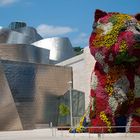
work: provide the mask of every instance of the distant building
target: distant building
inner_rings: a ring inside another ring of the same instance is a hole
[[[93,70],[95,64],[95,60],[93,56],[90,53],[89,47],[85,47],[83,52],[82,54],[71,58],[61,62],[56,65],[63,66],[67,66],[72,67],[73,75],[73,89],[80,91],[85,93],[85,105],[86,109],[89,103],[90,88],[90,84],[91,74]]]

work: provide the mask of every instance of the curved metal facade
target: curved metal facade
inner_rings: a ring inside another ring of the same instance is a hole
[[[36,59],[46,59],[45,55],[49,55],[48,56],[50,60],[49,63],[51,64],[55,64],[75,56],[75,54],[70,41],[68,38],[63,38],[57,37],[42,39],[42,38],[33,27],[29,27],[25,25],[27,24],[16,22],[12,22],[9,28],[4,28],[0,29],[0,43],[5,44],[12,44],[12,46],[17,46],[17,44],[21,44],[18,46],[27,46],[31,47],[31,45],[37,46],[33,48],[28,52],[33,51],[34,54],[34,50],[44,50],[46,49],[50,51],[50,53],[44,53],[48,51],[42,51],[43,55],[39,54],[41,58],[37,57]],[[29,56],[31,55],[27,56],[27,57],[31,57],[33,55]],[[29,45],[24,45],[24,44],[28,44]],[[41,49],[37,49],[38,48],[39,48]],[[27,49],[26,47],[25,49]],[[29,54],[31,54],[30,52]],[[37,54],[37,51],[36,52]],[[35,59],[35,56],[34,57]]]
[[[29,37],[31,41],[30,42],[30,43],[43,39],[37,32],[35,28],[27,26],[26,27],[18,28],[13,31],[16,31],[23,34],[23,35],[28,36],[28,39]]]
[[[9,96],[11,96],[14,100],[13,104],[16,104],[16,109],[20,118],[21,124],[22,122],[23,129],[34,129],[36,124],[50,124],[50,122],[53,122],[53,125],[57,125],[57,123],[59,112],[58,113],[59,102],[60,96],[64,95],[68,90],[68,86],[67,82],[72,80],[72,77],[71,72],[72,74],[71,68],[59,66],[50,65],[46,65],[24,62],[9,61],[2,60],[0,64],[2,64],[3,68],[8,84],[5,88],[5,89],[9,86],[9,91],[12,94],[8,96],[8,95],[4,98],[6,101],[6,97],[7,97],[9,102],[4,104],[6,105],[5,106],[10,102],[12,103],[12,102]],[[11,111],[10,117],[13,116],[13,119],[19,116],[14,116],[13,112]],[[4,86],[0,88],[1,93],[3,91],[5,84],[0,84]],[[4,115],[7,116],[8,112],[7,109]],[[8,120],[8,124],[10,124],[10,120]],[[2,122],[0,119],[0,124],[2,124]],[[3,75],[0,75],[0,79],[1,77]],[[3,98],[4,96],[0,96],[1,97]],[[0,105],[2,104],[0,101]],[[1,119],[1,115],[0,113],[0,117]],[[9,127],[13,127],[11,126],[9,125]],[[0,130],[2,130],[1,128],[0,126]],[[0,108],[2,108],[1,105]],[[61,78],[61,83],[60,81]]]
[[[43,38],[37,33],[35,29],[31,27],[27,27],[25,23],[17,22],[12,22],[9,26],[9,30],[8,28],[4,28],[0,29],[0,55],[1,59],[5,60],[20,61],[35,63],[48,64],[49,64],[49,59],[50,51],[46,49],[39,48],[29,44],[31,44],[31,43],[39,40]]]
[[[46,65],[48,64],[52,64],[60,62],[74,56],[74,52],[71,44],[68,38],[50,38],[44,39],[37,33],[35,29],[31,27],[27,27],[25,23],[15,22],[10,25],[9,29],[0,29],[0,79],[1,83],[0,90],[0,111],[2,112],[0,115],[0,130],[12,130],[31,129],[35,128],[35,124],[48,124],[53,121],[53,125],[57,125],[58,123],[59,112],[58,109],[60,103],[60,99],[68,90],[68,81],[72,81],[72,70],[71,68],[53,65]]]
[[[30,27],[22,27],[24,28],[20,28],[15,30],[5,29],[7,28],[0,29],[0,43],[13,44],[30,44],[43,38],[38,34],[37,33],[35,29]]]
[[[63,38],[55,37],[53,38],[49,38],[43,39],[39,41],[38,41],[31,44],[34,45],[38,47],[43,48],[50,50],[50,59],[52,63],[57,63],[65,60],[70,58],[74,56],[75,54],[72,47],[70,40],[67,38]]]
[[[0,57],[3,61],[4,60],[19,61],[24,62],[36,63],[45,64],[49,64],[49,55],[50,51],[46,49],[42,49],[34,46],[33,45],[19,44],[0,44]]]

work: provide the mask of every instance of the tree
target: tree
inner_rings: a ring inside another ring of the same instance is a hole
[[[83,53],[83,48],[79,47],[74,47],[74,53],[75,51],[76,55],[79,55]]]
[[[62,116],[66,116],[70,114],[70,110],[68,106],[63,103],[62,102],[59,106],[59,114]]]

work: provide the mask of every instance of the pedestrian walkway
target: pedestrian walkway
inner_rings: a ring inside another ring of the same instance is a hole
[[[132,140],[140,140],[140,133],[121,133],[103,134],[98,134],[80,133],[72,134],[67,131],[59,131],[55,128],[51,129],[38,129],[34,130],[20,131],[12,131],[0,132],[0,140],[86,140],[101,140],[125,140],[123,139]]]

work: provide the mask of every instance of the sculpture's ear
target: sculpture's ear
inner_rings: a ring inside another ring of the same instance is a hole
[[[134,16],[139,22],[140,20],[140,13],[139,13]]]
[[[101,18],[107,15],[107,13],[99,9],[96,9],[95,14],[95,21],[96,23],[99,19],[100,18]]]

